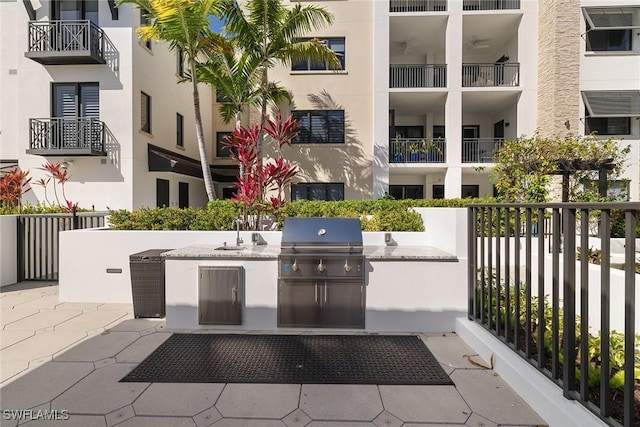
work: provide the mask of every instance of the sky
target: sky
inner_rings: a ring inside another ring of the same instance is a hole
[[[213,17],[210,17],[209,19],[211,23],[211,24],[209,28],[213,31],[219,33],[220,33],[222,29],[223,23]]]

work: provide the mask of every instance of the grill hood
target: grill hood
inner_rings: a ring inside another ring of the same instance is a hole
[[[327,218],[321,217],[301,218],[298,217],[294,218],[285,218],[283,226],[281,246],[293,248],[297,246],[312,246],[319,247],[328,246],[361,247],[363,242],[360,219],[356,218]]]

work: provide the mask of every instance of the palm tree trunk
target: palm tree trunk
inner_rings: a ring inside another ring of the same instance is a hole
[[[195,62],[191,58],[190,64],[192,79],[194,110],[195,114],[196,132],[201,165],[202,169],[206,193],[209,201],[212,201],[216,199],[215,191],[209,165],[202,123],[199,94],[197,84]]]

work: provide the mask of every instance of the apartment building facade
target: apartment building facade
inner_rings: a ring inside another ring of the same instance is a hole
[[[320,64],[299,63],[271,70],[270,78],[292,91],[295,103],[282,109],[301,121],[301,136],[282,154],[301,169],[288,195],[292,199],[365,199],[382,197],[387,192],[397,198],[444,198],[492,195],[494,190],[489,178],[493,154],[506,138],[529,136],[538,130],[544,135],[586,134],[595,131],[631,147],[623,182],[611,183],[616,190],[624,187],[632,200],[639,200],[640,126],[640,6],[636,0],[351,0],[345,1],[315,0],[334,14],[335,24],[308,36],[323,39],[340,57],[344,68],[335,72]],[[0,158],[3,166],[14,164],[32,172],[33,182],[46,175],[38,169],[45,161],[65,164],[71,179],[64,185],[67,198],[82,207],[134,209],[144,206],[201,206],[207,201],[199,168],[190,86],[177,83],[180,59],[161,45],[140,43],[134,31],[145,17],[129,6],[116,7],[113,1],[29,1],[0,3],[0,92]],[[237,170],[220,141],[234,127],[219,120],[217,98],[203,85],[201,93],[205,131],[218,198],[231,198]],[[54,199],[50,183],[46,197],[43,188],[34,184],[25,199],[32,204]],[[253,111],[244,120],[250,124],[260,119]],[[272,147],[266,147],[267,156],[276,155]]]
[[[640,200],[640,2],[636,0],[581,0],[579,22],[579,80],[578,115],[579,132],[584,135],[595,131],[603,138],[611,137],[620,140],[620,144],[631,147],[623,180],[610,184],[610,191],[615,192],[625,191],[631,200]]]
[[[601,137],[613,137],[632,147],[624,178],[630,181],[628,193],[632,200],[638,200],[639,164],[637,105],[640,71],[640,35],[637,29],[638,1],[568,0],[409,0],[341,1],[318,0],[314,3],[330,10],[336,18],[332,26],[310,35],[322,39],[344,60],[344,70],[332,71],[302,63],[276,69],[271,76],[294,94],[295,104],[290,111],[301,120],[301,138],[284,154],[301,168],[291,192],[291,199],[354,199],[379,198],[387,192],[397,198],[440,198],[489,196],[495,193],[489,178],[494,153],[506,140],[534,134],[537,130],[543,135],[578,135],[597,131]],[[590,111],[588,99],[595,97],[594,106],[612,103],[605,93],[624,98],[615,111]],[[595,13],[612,17],[623,14],[606,28],[587,28]],[[623,49],[614,47],[620,37],[627,41]]]
[[[0,44],[0,91],[2,95],[0,106],[0,157],[3,166],[16,165],[29,172],[32,179],[25,201],[34,204],[56,201],[52,182],[45,188],[34,183],[47,174],[39,169],[44,163],[60,163],[66,168],[69,178],[64,187],[66,199],[84,208],[111,209],[165,206],[200,206],[206,203],[197,147],[191,85],[177,83],[180,70],[180,59],[163,44],[139,42],[135,29],[146,20],[139,10],[127,5],[116,8],[113,1],[71,0],[0,2],[0,26],[2,33]],[[206,139],[212,140],[210,89],[202,85],[201,93]],[[217,183],[235,179],[237,168],[213,169]],[[64,204],[60,186],[57,186],[58,199]]]

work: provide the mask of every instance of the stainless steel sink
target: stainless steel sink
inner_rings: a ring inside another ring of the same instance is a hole
[[[233,246],[225,245],[215,248],[214,250],[234,251],[240,251],[246,249],[246,246]]]

